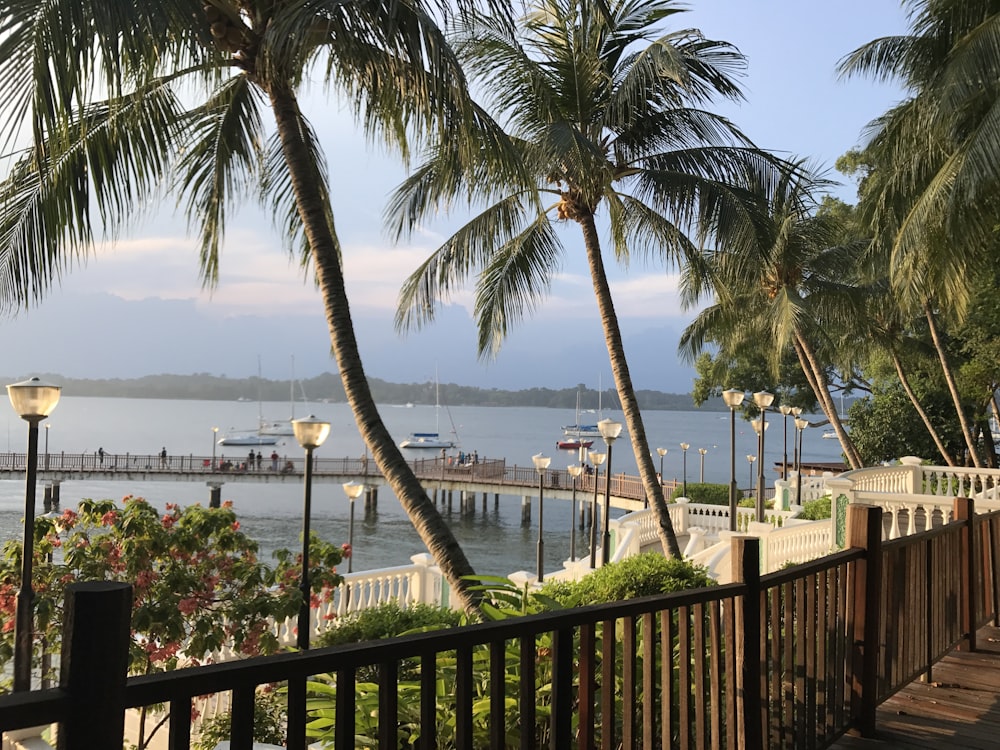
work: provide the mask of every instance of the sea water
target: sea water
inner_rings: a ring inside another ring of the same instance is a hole
[[[40,465],[47,451],[52,462],[62,453],[154,455],[166,448],[168,455],[244,459],[249,448],[217,446],[216,440],[228,430],[254,430],[259,416],[256,402],[64,397],[47,420],[39,425]],[[504,458],[508,465],[532,467],[531,455],[541,452],[552,457],[551,469],[561,469],[580,460],[576,451],[558,451],[554,442],[562,437],[561,426],[575,420],[572,411],[523,407],[449,407],[380,405],[381,417],[397,443],[411,432],[435,430],[458,441],[458,449],[486,458]],[[662,464],[666,479],[728,483],[730,467],[730,418],[727,411],[644,411],[645,432],[657,471],[661,467],[656,447],[668,448]],[[533,503],[532,524],[521,524],[521,495],[501,496],[497,509],[491,494],[484,514],[480,495],[473,515],[441,510],[476,572],[497,575],[535,568],[537,533],[537,499]],[[299,548],[303,489],[294,483],[262,484],[224,484],[221,497],[232,500],[243,529],[259,542],[267,558],[275,548]],[[394,496],[383,487],[375,513],[365,514],[363,502],[357,501],[354,534],[354,571],[407,564],[411,555],[427,551]],[[203,479],[188,482],[66,481],[61,485],[62,508],[73,508],[81,498],[101,499],[140,495],[161,509],[166,502],[208,504],[209,491]],[[315,455],[328,458],[365,456],[365,449],[347,404],[298,403],[294,417],[313,415],[332,423],[331,435]],[[339,484],[315,483],[312,495],[312,528],[325,539],[339,543],[348,540],[349,504]],[[545,499],[545,569],[557,569],[569,555],[570,517],[569,502]],[[21,537],[24,496],[24,480],[0,481],[0,542]],[[789,464],[793,459],[795,431],[790,418],[785,441],[783,416],[771,413],[765,443],[765,466],[769,485],[777,476],[771,469],[782,462],[786,446]],[[757,454],[757,437],[748,423],[736,417],[736,477],[740,488],[755,486],[757,466],[745,458]],[[821,439],[822,428],[803,432],[803,461],[841,461],[839,441]],[[8,408],[5,445],[0,442],[0,451],[25,452],[29,426]],[[613,446],[611,473],[637,475],[633,448],[626,433]],[[267,457],[275,449],[281,456],[301,457],[302,451],[290,436],[277,446],[260,448]],[[265,419],[271,421],[290,417],[288,403],[264,403],[260,408]],[[403,451],[408,458],[430,458],[427,451]],[[620,411],[604,415],[622,421]],[[685,457],[679,443],[691,445]],[[605,450],[599,437],[593,448]],[[40,512],[42,491],[37,491]],[[578,554],[583,544],[578,533]]]

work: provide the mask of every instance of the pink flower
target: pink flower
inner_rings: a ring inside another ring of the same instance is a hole
[[[111,510],[113,511],[109,511],[102,516],[101,521],[102,525],[106,526],[110,526],[114,524],[118,517],[117,511]]]
[[[343,556],[345,559],[351,557],[352,553],[352,546],[345,542],[342,546]]]
[[[180,600],[178,604],[178,608],[181,613],[187,615],[191,614],[197,610],[198,606],[198,600],[192,597],[188,597]]]
[[[231,525],[231,529],[234,531],[238,531],[240,528],[240,524],[237,520]]]

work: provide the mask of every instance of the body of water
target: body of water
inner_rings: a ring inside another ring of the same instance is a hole
[[[212,456],[215,439],[229,429],[254,428],[258,417],[257,403],[63,397],[50,419],[40,425],[39,452],[43,455],[91,453],[152,455],[166,448],[170,455]],[[552,457],[551,468],[563,468],[578,461],[577,453],[556,450],[562,426],[576,419],[572,411],[534,408],[442,407],[436,415],[434,406],[384,406],[379,408],[386,425],[398,442],[414,431],[434,431],[436,421],[442,434],[453,433],[463,451],[476,451],[480,458],[506,458],[508,465],[531,466],[531,455],[541,452]],[[705,482],[729,482],[730,441],[728,412],[684,412],[650,411],[643,414],[649,446],[658,469],[661,461],[654,448],[668,448],[663,464],[664,477],[681,480],[685,472],[681,442],[688,443],[686,476],[689,482],[699,481],[703,462]],[[530,528],[522,525],[519,496],[502,496],[497,510],[490,495],[485,515],[479,497],[474,515],[460,515],[457,504],[447,520],[473,566],[479,573],[505,575],[516,570],[534,570],[537,535],[537,501]],[[281,547],[299,549],[303,492],[293,484],[264,485],[231,483],[223,486],[222,499],[232,500],[244,529],[268,551]],[[361,501],[356,507],[354,537],[355,571],[408,563],[411,555],[426,551],[394,496],[383,488],[376,513],[365,515]],[[166,502],[207,504],[209,491],[204,482],[66,482],[61,485],[62,508],[72,508],[83,498],[120,498],[128,494],[142,496],[161,509]],[[361,457],[366,451],[347,404],[296,404],[296,417],[312,414],[333,424],[331,435],[316,454],[323,457]],[[313,487],[312,526],[324,538],[338,543],[347,540],[349,506],[340,485],[317,483]],[[569,554],[570,509],[567,502],[551,500],[545,506],[546,569],[556,569]],[[20,537],[24,498],[24,481],[0,481],[0,541]],[[736,476],[740,487],[751,487],[757,479],[746,457],[757,453],[756,436],[748,423],[736,418]],[[804,461],[841,461],[839,441],[823,439],[819,427],[803,433]],[[770,468],[783,460],[782,415],[771,413],[765,442],[768,485],[777,477]],[[5,451],[24,452],[27,444],[27,424],[7,408]],[[612,473],[638,474],[630,440],[625,433],[614,445]],[[289,404],[264,403],[263,416],[270,420],[288,418]],[[278,454],[299,457],[303,452],[290,436],[276,448]],[[214,446],[217,457],[243,458],[247,448]],[[794,426],[788,419],[788,462],[792,462]],[[408,457],[426,457],[427,452],[407,451]],[[593,448],[605,449],[599,437]],[[605,415],[621,420],[620,412]],[[698,448],[707,449],[703,460]]]

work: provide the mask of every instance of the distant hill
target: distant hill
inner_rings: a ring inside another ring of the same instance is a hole
[[[289,399],[290,385],[288,380],[269,380],[256,377],[237,379],[203,373],[189,375],[163,374],[130,379],[84,379],[68,378],[55,374],[41,374],[41,379],[61,385],[67,395],[89,397],[154,398],[193,400],[248,400],[283,401]],[[581,384],[564,389],[536,388],[513,391],[440,383],[441,402],[449,405],[500,406],[531,406],[543,408],[574,409],[579,390],[582,405],[590,409],[598,404],[598,392]],[[380,404],[435,404],[435,384],[431,382],[400,384],[371,378],[369,382],[375,401]],[[297,396],[305,401],[338,403],[346,401],[339,374],[324,373],[318,376],[297,381],[295,389]],[[690,395],[639,390],[636,395],[642,409],[684,411],[695,409]],[[615,408],[619,402],[614,389],[606,389],[600,397],[605,407]],[[722,399],[713,399],[700,408],[709,411],[725,411]],[[4,382],[10,383],[22,380],[22,376],[7,378]]]

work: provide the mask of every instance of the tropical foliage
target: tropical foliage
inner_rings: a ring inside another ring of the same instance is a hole
[[[409,137],[424,130],[448,132],[464,117],[474,116],[464,95],[464,76],[435,22],[469,3],[374,2],[239,0],[171,0],[137,3],[127,0],[56,0],[46,5],[0,0],[0,107],[5,114],[0,141],[18,149],[0,191],[0,309],[9,311],[38,302],[61,275],[94,254],[102,228],[110,238],[130,229],[137,212],[155,205],[150,198],[168,194],[177,200],[199,240],[201,276],[208,286],[218,282],[228,217],[252,198],[271,212],[290,253],[311,271],[322,294],[332,351],[359,430],[374,459],[462,602],[475,609],[463,577],[473,572],[463,552],[399,452],[379,416],[364,373],[352,325],[330,197],[330,176],[316,132],[299,104],[302,87],[315,81],[348,101],[367,131],[407,154]],[[507,6],[486,0],[501,26]]]
[[[434,318],[435,304],[474,277],[480,355],[493,356],[510,329],[541,302],[568,249],[560,226],[570,224],[579,230],[575,244],[586,257],[625,424],[650,506],[656,512],[665,553],[680,554],[649,448],[626,357],[604,263],[611,259],[625,266],[642,258],[669,265],[698,258],[700,246],[744,235],[750,228],[743,186],[750,182],[767,184],[776,171],[772,160],[754,148],[731,122],[707,110],[716,98],[740,99],[736,77],[745,65],[737,48],[692,29],[664,30],[663,25],[685,9],[671,0],[616,0],[612,3],[536,0],[514,29],[485,17],[472,17],[455,26],[456,51],[481,93],[483,115],[457,137],[439,138],[394,196],[387,213],[396,234],[406,233],[433,212],[464,201],[478,211],[411,276],[402,291],[396,322],[403,328],[425,324]],[[607,224],[607,247],[601,240],[598,222]]]
[[[258,560],[258,544],[243,533],[230,503],[216,509],[168,504],[163,513],[143,499],[127,496],[121,505],[111,500],[83,500],[76,509],[37,518],[34,532],[32,585],[35,593],[35,674],[41,669],[44,682],[52,681],[53,656],[60,652],[65,586],[78,581],[105,580],[131,583],[133,590],[129,673],[148,674],[200,663],[227,649],[244,656],[271,653],[280,648],[274,624],[297,614],[301,603],[301,556],[279,549],[277,564],[272,567]],[[0,614],[4,615],[0,636],[0,670],[13,655],[13,614],[20,582],[21,542],[7,541],[0,559]],[[317,608],[342,581],[335,567],[343,560],[344,549],[313,536],[310,542],[311,607]],[[140,749],[149,737],[139,738]]]

